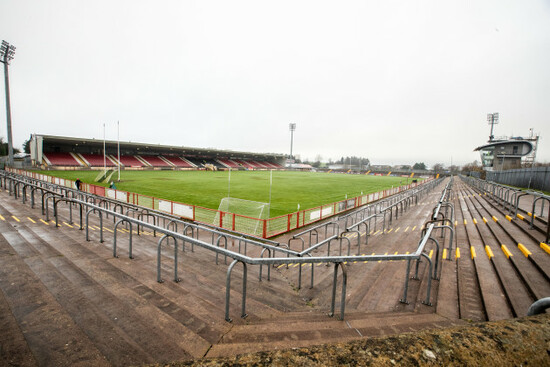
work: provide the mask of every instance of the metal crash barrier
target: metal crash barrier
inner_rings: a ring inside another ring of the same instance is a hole
[[[522,190],[512,187],[471,177],[461,176],[461,179],[474,188],[492,198],[496,202],[501,205],[503,209],[508,211],[510,220],[516,220],[517,218],[524,219],[523,215],[519,214],[520,208],[520,200],[525,199],[532,200],[531,211],[525,211],[525,214],[530,217],[529,222],[532,230],[537,217],[542,225],[546,227],[545,231],[545,243],[550,242],[550,196],[544,193],[530,190]],[[546,220],[540,220],[545,214],[545,206],[547,209],[546,216]]]
[[[405,260],[407,264],[403,296],[400,301],[406,303],[412,261],[416,261],[415,274],[411,279],[418,279],[419,265],[424,258],[428,263],[428,284],[424,304],[431,305],[430,299],[432,279],[437,279],[437,272],[439,268],[439,246],[444,247],[445,238],[441,244],[434,237],[436,229],[441,229],[441,237],[448,228],[451,232],[448,248],[452,250],[453,228],[446,223],[454,221],[454,212],[449,200],[452,196],[452,178],[446,186],[434,211],[430,222],[426,224],[416,249],[412,254],[375,255],[351,255],[351,241],[343,235],[375,218],[383,218],[383,225],[418,200],[419,195],[424,195],[429,188],[402,193],[391,199],[362,210],[367,214],[352,213],[349,218],[354,217],[353,223],[342,232],[335,222],[324,223],[297,234],[286,244],[252,237],[213,227],[191,223],[170,215],[82,192],[11,173],[0,172],[0,186],[7,187],[10,195],[26,201],[26,193],[40,191],[42,195],[42,209],[48,220],[49,208],[52,208],[56,226],[59,226],[59,205],[63,203],[68,206],[70,221],[73,221],[73,207],[78,211],[80,230],[86,230],[88,241],[89,215],[99,215],[100,241],[104,241],[103,234],[104,220],[112,216],[115,226],[113,238],[113,256],[117,257],[117,228],[122,225],[129,225],[128,248],[128,258],[133,259],[132,247],[133,239],[132,234],[146,229],[161,236],[157,243],[157,281],[162,282],[161,266],[162,248],[170,243],[174,244],[174,281],[178,282],[178,249],[185,253],[185,244],[191,244],[191,251],[197,246],[216,254],[216,264],[220,255],[232,260],[227,270],[226,282],[225,320],[230,321],[229,312],[232,270],[240,262],[243,266],[243,283],[241,317],[246,317],[246,291],[248,267],[256,265],[260,267],[259,280],[262,279],[262,266],[268,266],[267,280],[270,279],[269,267],[277,265],[300,264],[299,286],[301,283],[301,266],[310,264],[312,269],[311,276],[311,284],[313,288],[314,264],[334,264],[334,270],[331,299],[330,316],[335,314],[338,273],[341,268],[342,278],[339,319],[344,320],[346,287],[347,283],[347,264],[366,261],[388,261]],[[247,256],[247,249],[250,246],[260,250],[260,257]],[[429,242],[436,246],[436,255],[433,261],[427,250]],[[228,250],[228,241],[237,242],[239,247],[235,250]],[[332,241],[338,241],[339,247],[335,254],[330,248]],[[326,248],[327,256],[318,256],[313,252]],[[209,243],[199,239],[199,232],[212,241]],[[302,247],[300,251],[291,249],[296,243]],[[441,180],[429,184],[432,190]],[[347,254],[343,254],[343,244],[347,245]],[[321,240],[317,237],[322,232],[325,238]]]

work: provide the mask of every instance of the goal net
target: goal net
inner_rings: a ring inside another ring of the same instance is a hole
[[[252,233],[256,235],[261,235],[262,228],[262,221],[256,219],[268,219],[269,213],[269,203],[260,202],[236,198],[230,197],[226,197],[221,200],[213,225],[220,226],[220,215],[223,215],[222,222],[222,227],[228,229],[235,229],[236,231]],[[236,215],[233,222],[233,216],[229,214],[238,214]]]

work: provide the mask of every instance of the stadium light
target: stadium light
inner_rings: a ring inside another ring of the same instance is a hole
[[[499,123],[499,114],[498,112],[496,113],[491,113],[487,114],[487,120],[489,125],[490,123],[491,127],[490,138],[489,142],[492,142],[494,138],[493,131],[493,129],[494,125]]]
[[[290,123],[289,125],[289,129],[291,133],[291,137],[290,154],[290,159],[293,159],[293,134],[296,128],[296,123]]]
[[[10,104],[9,83],[8,66],[10,61],[14,58],[15,52],[16,47],[3,40],[0,49],[0,62],[4,63],[5,85],[6,104],[7,124],[8,155],[8,163],[11,167],[14,164],[13,157],[12,128],[11,125],[11,108]]]

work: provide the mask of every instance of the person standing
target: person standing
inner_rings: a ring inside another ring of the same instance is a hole
[[[78,177],[75,182],[75,185],[78,191],[79,190],[80,192],[81,188],[82,182]]]

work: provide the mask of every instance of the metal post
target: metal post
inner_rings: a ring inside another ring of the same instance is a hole
[[[291,123],[290,122],[289,127],[291,133],[291,137],[290,154],[290,159],[294,158],[293,157],[293,134],[296,128],[296,123]]]
[[[103,146],[104,164],[104,169],[106,172],[106,150],[105,133],[105,123],[103,124],[104,132]]]
[[[119,121],[117,121],[117,142],[118,160],[118,180],[120,183],[120,168],[121,164],[120,159],[120,145],[119,128]]]
[[[268,215],[267,217],[269,220],[270,216],[270,211],[272,195],[272,170],[270,170],[270,179],[269,194],[269,198]]]
[[[0,61],[4,64],[5,84],[6,109],[7,123],[8,157],[8,162],[9,166],[13,166],[14,162],[13,151],[12,132],[11,115],[11,109],[9,87],[9,77],[8,68],[9,62],[13,59],[15,52],[16,48],[12,45],[5,41],[3,41],[0,50],[0,57],[3,57]]]

